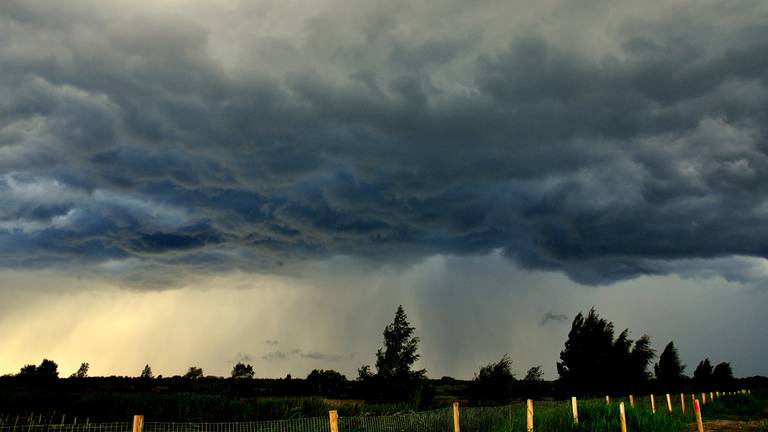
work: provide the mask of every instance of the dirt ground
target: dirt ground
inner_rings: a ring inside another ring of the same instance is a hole
[[[704,428],[705,432],[716,431],[768,431],[768,421],[764,420],[743,421],[729,420],[713,420],[704,422]],[[695,423],[691,425],[690,431],[696,431],[697,428]]]

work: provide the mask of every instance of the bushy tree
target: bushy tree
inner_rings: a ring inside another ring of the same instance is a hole
[[[659,362],[654,365],[654,370],[656,378],[660,386],[668,391],[679,390],[685,378],[683,373],[686,366],[681,363],[678,352],[671,340],[666,346],[659,357]]]
[[[58,365],[54,361],[47,359],[43,359],[41,363],[37,366],[30,364],[23,366],[20,370],[19,376],[31,376],[48,379],[58,379]]]
[[[623,330],[615,340],[613,323],[601,318],[592,307],[585,317],[581,312],[574,318],[564,349],[560,354],[560,361],[556,364],[561,384],[573,392],[582,393],[601,393],[621,390],[620,386],[633,387],[642,386],[649,379],[648,367],[655,354],[650,347],[650,339],[646,334],[635,343],[630,339],[628,330]]]
[[[139,378],[144,379],[150,379],[154,378],[154,375],[150,366],[147,363],[143,369],[139,377]]]
[[[629,357],[629,363],[625,373],[627,383],[632,391],[640,390],[646,385],[650,378],[649,367],[655,357],[655,351],[651,347],[650,337],[647,335],[643,335],[635,342]]]
[[[696,387],[700,389],[707,389],[707,387],[711,385],[713,369],[709,359],[706,358],[699,363],[694,371],[693,376],[693,380]]]
[[[532,367],[528,369],[524,378],[523,377],[523,381],[530,383],[535,382],[539,382],[543,381],[543,374],[541,365],[537,365]]]
[[[188,370],[184,375],[183,378],[190,379],[198,379],[203,377],[203,372],[202,368],[193,366],[190,366]]]
[[[482,401],[501,402],[508,400],[512,394],[512,387],[515,381],[515,377],[511,368],[512,362],[506,353],[498,362],[492,363],[481,367],[478,373],[475,374],[470,391],[472,399],[478,402]]]
[[[714,367],[711,378],[711,384],[720,388],[729,388],[733,381],[733,372],[730,363],[725,362],[721,362]]]
[[[306,378],[306,383],[314,394],[326,396],[338,395],[342,389],[347,380],[345,376],[338,372],[333,370],[314,369]]]
[[[419,359],[418,346],[420,339],[413,335],[415,329],[409,323],[401,304],[397,309],[393,322],[386,326],[383,333],[384,339],[384,347],[379,349],[376,354],[376,374],[372,373],[369,366],[365,365],[358,370],[358,379],[369,384],[368,388],[375,390],[370,396],[391,400],[398,400],[409,399],[414,402],[420,401],[425,384],[424,379],[426,375],[426,370],[412,370],[413,364]]]
[[[254,372],[253,368],[250,364],[246,364],[239,362],[233,367],[231,374],[232,378],[239,379],[252,379],[254,376]]]
[[[86,362],[82,362],[78,370],[69,377],[74,378],[84,378],[88,376],[89,365],[90,364]]]
[[[28,364],[26,365],[25,365],[20,369],[19,376],[31,376],[36,374],[37,369],[36,365],[32,364]]]

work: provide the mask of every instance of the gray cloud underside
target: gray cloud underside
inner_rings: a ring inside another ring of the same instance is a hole
[[[584,1],[578,14],[567,1],[538,8],[534,25],[510,25],[527,18],[505,4],[432,3],[425,11],[406,4],[389,7],[362,4],[339,16],[330,6],[293,18],[291,31],[275,35],[260,34],[261,10],[237,3],[230,5],[241,21],[221,24],[197,16],[154,13],[143,7],[131,13],[108,12],[97,4],[70,2],[68,8],[32,1],[5,1],[0,10],[0,266],[20,268],[58,267],[98,272],[141,283],[171,283],[182,275],[239,269],[269,271],[304,260],[346,255],[376,262],[407,263],[435,253],[476,254],[499,249],[524,267],[562,271],[577,282],[599,284],[646,274],[690,272],[702,258],[722,263],[724,277],[741,280],[755,264],[750,257],[767,257],[768,173],[768,8],[764,2],[707,3],[671,2],[643,11],[621,10],[607,22],[600,1]],[[295,12],[269,10],[280,18]]]

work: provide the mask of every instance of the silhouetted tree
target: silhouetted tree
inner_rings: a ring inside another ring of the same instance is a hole
[[[358,369],[358,374],[357,381],[368,381],[374,378],[375,374],[371,371],[371,369],[370,365],[364,365],[359,368]]]
[[[87,377],[89,368],[89,363],[86,362],[82,362],[78,370],[69,377],[74,378],[83,378]]]
[[[54,361],[47,359],[43,359],[40,365],[36,369],[35,374],[41,377],[45,378],[54,379],[58,378],[58,365]]]
[[[198,379],[203,377],[203,372],[202,368],[193,366],[190,366],[188,371],[184,374],[183,378],[190,379]]]
[[[694,371],[693,376],[693,380],[695,385],[700,389],[705,389],[711,384],[713,368],[708,358],[706,358],[699,363]]]
[[[537,365],[529,368],[523,380],[527,382],[539,382],[543,381],[543,373],[541,369],[541,365]]]
[[[139,378],[144,379],[150,379],[154,378],[154,376],[151,368],[147,363],[143,369],[139,377]]]
[[[721,362],[714,367],[711,378],[711,384],[714,386],[718,386],[718,388],[729,388],[733,381],[733,372],[730,363],[725,362]]]
[[[31,364],[27,364],[20,369],[19,375],[22,376],[28,376],[35,375],[36,373],[37,368],[35,365]]]
[[[489,364],[481,367],[478,373],[475,374],[470,391],[472,399],[477,402],[483,401],[502,402],[510,399],[512,392],[512,386],[515,381],[515,377],[511,369],[512,362],[506,353],[498,362]]]
[[[637,387],[646,382],[649,375],[647,369],[655,354],[650,347],[650,339],[646,334],[635,343],[629,338],[629,330],[625,330],[614,340],[614,324],[600,317],[592,307],[586,317],[580,312],[574,319],[564,349],[560,354],[560,361],[556,364],[561,384],[572,391],[580,393],[600,393],[620,390],[619,386]],[[618,376],[626,377],[618,381]]]
[[[254,372],[253,367],[249,364],[245,364],[238,362],[233,368],[231,374],[232,378],[239,379],[252,379],[254,376]]]
[[[627,384],[632,391],[641,390],[646,385],[650,378],[649,367],[655,356],[655,351],[651,347],[650,336],[644,335],[636,341],[630,354],[629,363],[624,375],[625,375]]]
[[[683,373],[686,366],[681,363],[678,352],[672,340],[666,346],[659,357],[659,362],[654,365],[654,370],[657,381],[662,388],[668,389],[668,391],[677,390],[680,388],[685,378]]]
[[[345,376],[338,372],[333,370],[314,369],[306,378],[306,383],[314,394],[325,396],[338,395],[344,384],[348,380]]]
[[[413,364],[419,359],[418,346],[420,339],[412,335],[415,329],[409,325],[402,304],[397,309],[393,322],[386,326],[383,334],[384,338],[384,347],[377,350],[376,373],[372,374],[368,365],[362,366],[358,371],[358,379],[372,384],[375,380],[375,387],[379,389],[379,397],[389,400],[396,400],[409,399],[415,402],[421,401],[421,393],[424,386],[425,370],[411,370]]]

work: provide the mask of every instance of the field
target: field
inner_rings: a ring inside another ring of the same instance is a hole
[[[369,406],[353,401],[326,400],[317,398],[273,398],[265,406],[271,406],[272,415],[284,420],[225,422],[159,422],[147,417],[141,429],[145,432],[168,432],[187,431],[210,432],[332,432],[327,411],[334,408],[338,413],[338,431],[343,432],[445,432],[453,430],[453,409],[449,407],[416,412],[394,405]],[[672,412],[668,411],[665,397],[657,394],[655,414],[651,409],[649,396],[634,397],[634,406],[625,398],[614,398],[608,403],[603,399],[578,401],[578,422],[574,421],[570,401],[537,401],[533,403],[534,430],[543,432],[570,431],[621,432],[619,404],[625,405],[627,430],[649,432],[696,430],[693,409],[689,404],[683,414],[679,395],[673,398]],[[702,406],[706,430],[728,431],[733,430],[768,430],[766,400],[761,393],[724,395]],[[37,432],[49,431],[66,432],[119,432],[131,430],[132,424],[126,418],[120,423],[92,422],[88,419],[68,417],[64,414],[54,415],[31,414],[27,416],[0,416],[0,432]],[[463,432],[508,432],[526,431],[527,425],[526,403],[520,401],[508,405],[459,408],[459,429]],[[380,414],[390,410],[386,416]]]

